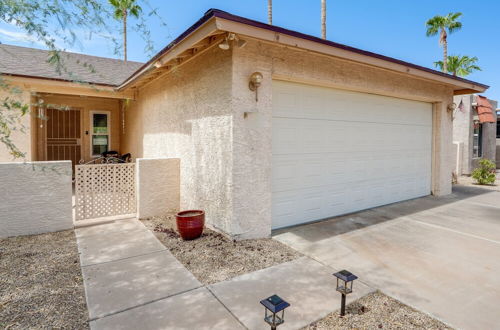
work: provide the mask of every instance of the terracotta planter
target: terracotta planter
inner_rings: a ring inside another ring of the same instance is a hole
[[[178,231],[181,236],[184,240],[191,240],[200,237],[203,231],[204,225],[205,215],[204,211],[200,210],[186,210],[188,211],[183,211],[176,214],[176,222]]]

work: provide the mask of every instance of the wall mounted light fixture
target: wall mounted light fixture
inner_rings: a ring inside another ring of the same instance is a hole
[[[263,80],[263,77],[262,73],[258,72],[254,72],[250,77],[249,84],[249,88],[251,91],[255,91],[256,101],[258,101],[258,89],[261,85]]]
[[[454,103],[452,103],[447,106],[447,111],[450,112],[454,111],[457,107],[458,106]]]
[[[228,33],[224,39],[219,45],[219,49],[220,48],[224,50],[229,50],[231,47],[231,45],[235,45],[239,48],[243,48],[247,43],[247,41],[240,39],[238,35],[234,33]]]

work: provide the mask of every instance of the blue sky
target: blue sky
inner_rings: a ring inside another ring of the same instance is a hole
[[[425,36],[425,20],[437,14],[443,15],[449,12],[462,12],[463,29],[449,36],[449,54],[477,56],[483,71],[474,73],[467,78],[492,86],[486,95],[491,98],[500,100],[500,27],[496,18],[500,10],[500,1],[496,0],[469,1],[463,0],[421,0],[417,1],[387,0],[365,0],[353,1],[327,0],[328,8],[327,28],[329,40],[345,44],[433,68],[433,62],[442,58],[442,52],[437,37],[429,38]],[[200,18],[210,8],[216,8],[263,22],[267,21],[267,0],[199,0],[195,1],[149,0],[152,6],[158,8],[158,12],[166,23],[167,27],[161,26],[157,20],[151,19],[150,26],[156,50],[160,49]],[[273,24],[308,34],[320,36],[320,0],[274,0]],[[105,40],[94,36],[91,40],[83,38],[80,45],[71,46],[71,50],[102,56],[117,57],[112,48]],[[37,47],[36,43],[28,41],[12,27],[5,24],[0,24],[0,40],[5,43]],[[129,43],[129,60],[146,61],[150,55],[144,53],[144,43],[137,34],[131,32]],[[116,34],[119,39],[120,33],[118,28]]]

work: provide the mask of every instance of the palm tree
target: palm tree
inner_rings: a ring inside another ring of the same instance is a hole
[[[322,38],[325,39],[326,39],[326,0],[321,0],[321,24]]]
[[[447,67],[448,73],[452,74],[455,76],[465,77],[473,72],[478,70],[481,71],[481,69],[476,63],[479,59],[476,57],[450,55],[447,59]],[[433,63],[437,68],[443,69],[444,65],[443,61],[438,61]]]
[[[123,43],[124,57],[124,61],[127,62],[127,20],[128,14],[138,18],[142,10],[140,6],[136,4],[136,0],[108,0],[109,2],[115,9],[114,14],[115,19],[123,21]]]
[[[272,24],[272,0],[268,0],[268,22],[271,26]]]
[[[458,12],[456,13],[450,13],[445,16],[440,16],[438,15],[428,20],[426,23],[427,30],[426,33],[427,36],[434,36],[440,34],[439,42],[443,47],[443,72],[448,72],[447,67],[447,35],[461,29],[463,23],[457,21],[462,14],[463,13]]]

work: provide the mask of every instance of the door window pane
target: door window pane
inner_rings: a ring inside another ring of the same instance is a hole
[[[93,135],[92,138],[93,155],[99,155],[103,153],[104,152],[108,151],[108,136],[106,135]]]
[[[93,117],[93,133],[96,134],[108,134],[108,118],[107,114],[94,114]]]
[[[110,134],[109,123],[109,114],[105,113],[93,113],[91,118],[92,126],[91,144],[92,156],[100,156],[104,152],[109,151]]]

